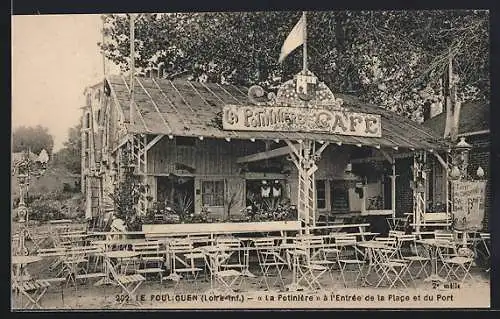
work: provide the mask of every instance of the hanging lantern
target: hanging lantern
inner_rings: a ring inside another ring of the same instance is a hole
[[[455,179],[461,178],[460,177],[461,174],[459,168],[457,166],[453,166],[453,168],[451,170],[449,174],[450,178]]]

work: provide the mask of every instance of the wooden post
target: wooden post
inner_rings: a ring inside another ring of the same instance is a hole
[[[394,160],[391,164],[392,169],[391,184],[391,203],[392,217],[395,218],[396,212],[396,176],[395,167],[395,163]]]

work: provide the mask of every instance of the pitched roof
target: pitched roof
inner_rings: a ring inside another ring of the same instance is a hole
[[[223,85],[211,83],[203,83],[191,81],[136,77],[134,85],[135,118],[137,119],[133,125],[128,124],[128,131],[132,133],[143,133],[182,136],[243,139],[312,139],[344,144],[389,147],[396,147],[412,149],[441,149],[448,148],[448,144],[431,130],[378,106],[365,103],[354,97],[339,94],[335,96],[344,99],[343,106],[354,112],[361,112],[381,115],[382,123],[382,137],[359,137],[334,134],[303,132],[278,132],[226,131],[221,129],[214,121],[222,110],[223,106],[229,104],[252,105],[248,98],[248,88],[231,85]],[[119,74],[106,77],[111,89],[111,93],[123,111],[127,120],[129,116],[130,95],[128,80]]]
[[[488,130],[490,126],[489,123],[490,112],[489,103],[483,102],[469,102],[462,105],[460,109],[460,115],[458,127],[458,134],[463,134]],[[442,111],[442,113],[424,122],[423,125],[435,131],[440,136],[444,136],[445,125],[446,121],[446,113]]]

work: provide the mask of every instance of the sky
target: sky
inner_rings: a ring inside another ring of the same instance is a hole
[[[69,128],[78,124],[81,113],[81,108],[85,102],[83,94],[85,87],[98,83],[103,77],[103,58],[97,45],[102,39],[101,32],[101,21],[99,15],[72,15],[12,16],[12,127],[41,125],[47,127],[54,138],[54,151],[60,149],[67,138]],[[111,70],[116,71],[115,66],[108,66]]]

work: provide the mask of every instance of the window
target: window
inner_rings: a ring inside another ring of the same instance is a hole
[[[89,132],[85,132],[85,149],[91,148],[90,147],[90,143]]]
[[[90,113],[86,113],[85,118],[85,128],[90,128]]]
[[[317,208],[320,209],[325,209],[326,207],[326,181],[324,180],[316,180],[316,190],[317,204]]]
[[[345,187],[344,183],[337,181],[336,182],[332,182],[331,187],[331,193],[332,211],[348,211],[349,209],[349,195],[347,187]]]
[[[202,206],[224,206],[224,180],[218,181],[202,181]]]

